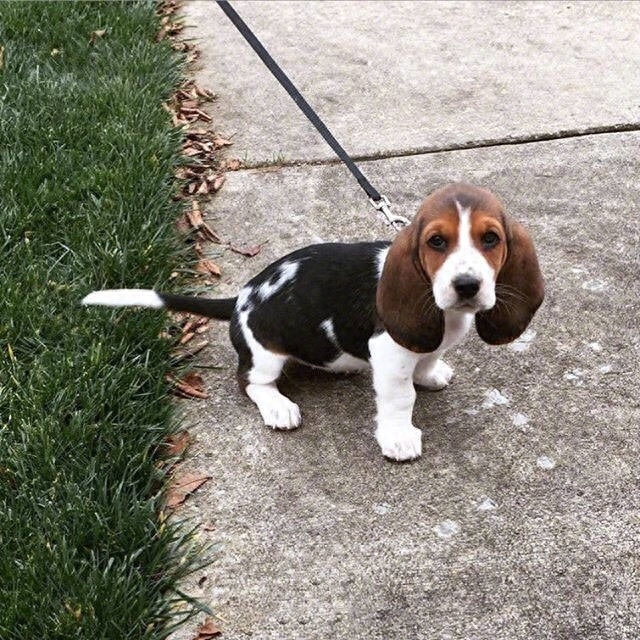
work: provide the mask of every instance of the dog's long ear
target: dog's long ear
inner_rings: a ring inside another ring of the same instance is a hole
[[[544,299],[544,284],[533,243],[527,231],[519,223],[506,219],[505,224],[507,235],[507,258],[496,280],[496,304],[492,309],[477,313],[475,320],[477,332],[484,341],[490,344],[503,344],[513,341],[523,333]]]
[[[434,351],[441,343],[444,332],[444,317],[442,311],[436,306],[432,292],[431,282],[420,263],[418,245],[422,226],[417,220],[398,233],[389,250],[377,289],[377,308],[378,314],[386,330],[395,341],[410,350],[421,353]]]

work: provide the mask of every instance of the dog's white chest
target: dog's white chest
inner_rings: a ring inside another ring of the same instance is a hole
[[[362,371],[370,368],[369,362],[355,357],[347,353],[343,352],[337,359],[324,365],[325,369],[335,372],[341,372],[345,373]]]

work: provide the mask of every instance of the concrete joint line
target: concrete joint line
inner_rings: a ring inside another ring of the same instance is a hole
[[[548,133],[528,134],[491,139],[476,140],[448,145],[416,148],[396,151],[357,155],[353,155],[352,159],[356,162],[362,162],[441,153],[513,145],[518,145],[607,134],[640,131],[640,122],[633,122],[589,127],[581,129],[569,129]],[[319,158],[310,158],[312,159],[275,162],[265,162],[245,163],[242,169],[256,169],[278,167],[291,167],[307,165],[316,166],[326,165],[330,166],[340,164],[340,159],[336,158],[325,159]]]

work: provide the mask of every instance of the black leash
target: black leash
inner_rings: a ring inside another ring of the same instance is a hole
[[[372,205],[384,214],[389,224],[397,230],[410,222],[405,218],[391,213],[389,200],[375,189],[346,152],[288,77],[271,56],[255,35],[227,0],[216,0],[219,6],[283,87],[305,115],[351,172],[367,195]]]

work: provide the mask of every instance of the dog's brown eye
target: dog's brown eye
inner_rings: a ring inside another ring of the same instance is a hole
[[[484,234],[481,239],[482,245],[484,249],[490,249],[496,246],[500,241],[499,237],[494,231],[489,231]]]
[[[447,244],[446,240],[442,236],[438,235],[435,235],[430,237],[427,241],[428,246],[438,251],[442,251],[446,250]]]

